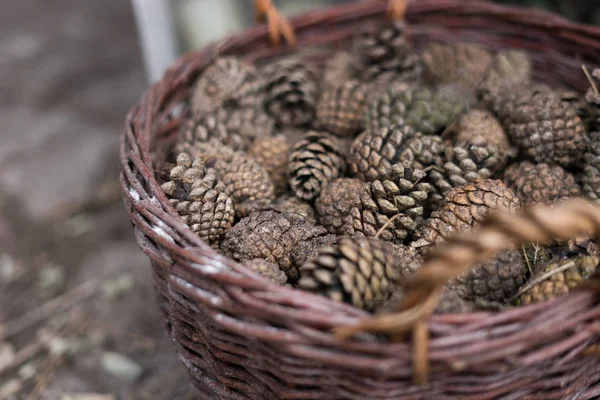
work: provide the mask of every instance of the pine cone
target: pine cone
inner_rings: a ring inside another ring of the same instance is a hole
[[[600,132],[592,132],[589,136],[589,143],[588,148],[584,156],[584,168],[581,179],[583,191],[587,197],[595,201],[600,201]]]
[[[289,159],[287,171],[291,188],[297,197],[306,200],[312,200],[318,196],[324,185],[342,175],[345,168],[345,164],[339,143],[336,137],[323,132],[309,131],[303,139],[295,145]]]
[[[435,189],[432,199],[435,209],[439,206],[444,197],[452,188],[474,182],[478,180],[491,178],[503,165],[504,161],[498,154],[496,147],[488,145],[480,146],[471,145],[467,143],[464,147],[458,146],[446,149],[443,165],[437,170],[430,171],[429,177]]]
[[[341,178],[331,182],[325,186],[318,197],[315,202],[315,209],[317,214],[318,222],[326,228],[331,233],[339,233],[346,232],[348,227],[352,227],[352,220],[351,211],[359,200],[360,195],[364,189],[365,183],[357,179]]]
[[[529,161],[523,161],[521,162],[516,162],[511,164],[504,170],[503,175],[503,181],[507,187],[514,191],[516,190],[516,184],[517,180],[526,175],[535,168],[535,164]]]
[[[411,45],[407,42],[405,22],[398,21],[373,31],[365,31],[355,39],[353,49],[354,68],[358,76],[364,81],[373,81],[387,75],[393,80],[412,81],[418,80],[422,72],[421,60],[418,55],[412,51]]]
[[[368,95],[369,89],[368,85],[362,83],[354,80],[350,80],[339,86],[331,86],[324,89],[317,103],[317,109],[316,122],[319,127],[338,136],[352,136],[361,130],[361,120],[365,109],[368,103]]]
[[[465,43],[449,44],[441,44],[435,43],[426,47],[423,52],[422,57],[426,75],[430,81],[438,83],[455,83],[469,87],[474,88],[483,80],[488,70],[492,64],[492,56],[488,51],[477,45]]]
[[[350,53],[346,51],[339,51],[332,56],[326,59],[322,82],[322,87],[331,87],[329,86],[337,87],[342,86],[347,81],[352,80],[353,71],[352,70],[352,57]]]
[[[557,165],[551,165],[543,163],[532,166],[529,162],[524,162],[521,171],[521,175],[518,176],[511,187],[517,195],[523,205],[527,205],[543,203],[549,205],[566,198],[581,196],[581,190],[573,175],[567,172],[561,167]]]
[[[494,58],[491,67],[479,88],[488,92],[492,92],[492,94],[503,87],[516,87],[520,85],[528,85],[531,81],[532,64],[528,53],[520,50],[511,50],[499,51]]]
[[[495,99],[493,107],[496,114],[501,120],[513,142],[517,145],[522,153],[536,162],[552,162],[567,166],[577,162],[581,157],[586,148],[585,126],[577,114],[577,109],[569,101],[564,101],[560,93],[550,90],[546,87],[538,85],[531,88],[522,88],[502,93]]]
[[[598,257],[592,256],[579,256],[571,259],[556,261],[551,261],[542,271],[532,278],[532,282],[535,282],[545,275],[561,267],[572,265],[568,269],[558,272],[535,284],[520,297],[521,304],[529,304],[536,303],[557,297],[569,292],[579,284],[582,280],[587,278],[595,272],[598,266],[599,261]]]
[[[313,224],[317,223],[315,211],[312,206],[308,203],[294,196],[291,196],[286,194],[278,198],[269,208],[275,210],[282,212],[287,212],[295,214],[303,217]]]
[[[270,210],[266,211],[255,212],[239,221],[226,235],[221,244],[221,248],[225,254],[239,261],[250,260],[258,258],[277,264],[286,275],[291,283],[295,282],[298,278],[298,265],[305,260],[298,257],[305,255],[292,252],[297,246],[303,246],[303,253],[309,248],[312,242],[316,241],[320,245],[335,243],[335,237],[327,234],[326,229],[320,226],[315,226],[302,217],[294,214]]]
[[[199,119],[202,115],[215,109],[226,103],[231,103],[247,105],[253,105],[262,103],[262,90],[264,86],[264,82],[253,65],[231,57],[224,57],[217,59],[202,72],[194,88],[191,98],[191,113],[193,119]]]
[[[271,282],[277,285],[285,285],[287,282],[287,277],[285,273],[281,271],[278,265],[267,261],[263,259],[255,259],[244,262],[244,265],[249,269],[254,272]]]
[[[378,180],[365,184],[359,196],[359,200],[351,210],[352,226],[343,226],[338,233],[351,235],[360,234],[367,236],[374,236],[382,229],[379,237],[384,240],[402,243],[409,236],[413,234],[415,230],[423,221],[424,206],[427,202],[430,185],[426,183],[420,182],[426,175],[424,171],[414,168],[410,161],[392,166],[388,179],[382,181]]]
[[[255,159],[258,163],[269,175],[274,185],[276,193],[282,193],[286,191],[288,184],[287,176],[286,172],[287,168],[288,158],[291,151],[291,147],[285,137],[281,136],[271,137],[256,140],[252,146],[248,149],[248,154]]]
[[[519,201],[512,191],[505,186],[501,181],[488,179],[477,181],[467,185],[454,188],[447,193],[445,201],[439,209],[433,212],[429,218],[417,233],[417,240],[410,244],[414,248],[427,248],[438,243],[444,242],[448,237],[459,232],[468,232],[480,224],[491,210],[497,210],[501,209],[512,213],[519,209]]]
[[[451,314],[468,313],[474,311],[475,307],[474,303],[467,301],[460,297],[456,291],[446,287],[443,291],[437,307],[436,308],[435,313],[440,314]]]
[[[358,237],[352,238],[344,237],[339,240],[338,248],[325,247],[321,249],[315,258],[307,262],[300,267],[301,278],[299,282],[300,288],[315,293],[322,294],[337,302],[345,302],[366,310],[371,311],[389,299],[396,288],[395,282],[403,273],[401,261],[397,256],[393,246],[379,239]]]
[[[443,134],[443,137],[448,140],[455,146],[463,146],[467,144],[478,146],[492,145],[496,148],[498,155],[502,160],[506,159],[510,151],[510,144],[502,126],[490,112],[478,110],[471,110],[461,116],[450,125]]]
[[[225,185],[218,179],[215,171],[205,166],[199,158],[192,159],[187,153],[180,153],[177,157],[177,164],[170,169],[169,174],[170,180],[162,185],[162,189],[169,199],[170,203],[183,219],[200,238],[210,243],[217,240],[233,226],[234,218],[234,208],[232,200],[227,194]]]
[[[300,60],[289,58],[272,63],[265,69],[266,85],[265,105],[267,112],[271,115],[281,124],[287,126],[299,126],[307,124],[313,120],[314,116],[318,93],[317,80],[316,74]]]
[[[442,162],[441,157],[445,148],[440,137],[428,136],[416,132],[408,126],[397,126],[365,131],[355,139],[350,150],[349,167],[352,174],[364,180],[369,181],[386,178],[394,164],[404,161],[413,161],[416,168],[423,169],[433,165],[438,165]]]
[[[263,209],[275,198],[273,182],[266,171],[251,157],[244,153],[234,151],[226,147],[220,146],[214,142],[196,145],[196,154],[202,158],[208,166],[216,170],[219,178],[223,181],[229,194],[233,200],[237,217],[244,217],[255,211]]]
[[[446,86],[433,90],[428,88],[414,89],[402,84],[395,84],[382,95],[369,104],[365,111],[363,124],[369,130],[373,131],[380,128],[407,125],[424,134],[436,134],[440,133],[461,114],[465,111],[474,100],[474,96],[470,95],[463,89],[453,86]]]
[[[198,120],[188,120],[183,128],[175,151],[195,153],[197,144],[216,141],[235,150],[245,150],[254,140],[271,137],[275,129],[275,122],[261,109],[254,106],[241,107],[237,106],[224,106],[204,114]]]
[[[504,303],[516,295],[519,289],[525,281],[526,268],[520,253],[516,248],[512,248],[500,252],[492,259],[475,265],[469,271],[453,281],[450,286],[454,287],[460,297],[468,301],[480,301],[487,302]]]

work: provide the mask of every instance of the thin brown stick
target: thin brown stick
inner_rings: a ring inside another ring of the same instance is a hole
[[[421,385],[426,383],[428,378],[428,365],[429,353],[428,349],[429,339],[429,331],[425,321],[421,320],[415,325],[415,329],[413,331],[413,357],[414,379],[415,384]]]
[[[64,357],[61,355],[52,355],[49,361],[35,385],[25,400],[37,400],[40,396],[44,390],[49,384],[52,380],[56,373],[64,363]]]
[[[59,312],[69,309],[94,295],[97,291],[99,287],[95,280],[89,280],[73,290],[51,300],[37,308],[15,319],[4,324],[0,325],[0,340],[3,340],[41,322],[50,316]]]
[[[599,93],[598,89],[593,79],[586,66],[582,64],[582,68],[595,94],[598,95]]]
[[[531,264],[529,260],[529,258],[525,249],[525,243],[522,244],[522,249],[523,253],[526,263],[530,276],[534,275],[533,274],[533,272]]]
[[[382,232],[386,230],[391,224],[391,223],[401,215],[402,214],[398,213],[391,217],[378,231],[375,236],[375,238],[378,238]]]
[[[575,261],[570,261],[566,263],[544,274],[543,274],[531,281],[526,285],[521,288],[513,297],[509,299],[509,303],[511,303],[530,290],[536,285],[559,273],[571,268],[575,266]]]

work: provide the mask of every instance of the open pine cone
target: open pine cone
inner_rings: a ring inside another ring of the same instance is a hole
[[[353,136],[361,130],[362,117],[369,98],[369,85],[355,80],[351,80],[337,86],[329,86],[323,89],[317,104],[316,124],[320,128],[339,136]]]

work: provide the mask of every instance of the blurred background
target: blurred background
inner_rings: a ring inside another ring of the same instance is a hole
[[[0,145],[0,399],[116,400],[121,399],[194,399],[185,372],[165,335],[156,309],[148,261],[135,242],[122,202],[118,180],[118,145],[124,117],[150,81],[158,79],[167,65],[179,54],[255,24],[250,0],[135,0],[129,1],[77,0],[0,2],[0,119],[2,126]],[[512,3],[551,9],[577,21],[600,24],[600,0],[516,0]],[[339,0],[281,0],[276,3],[286,15],[345,1]]]

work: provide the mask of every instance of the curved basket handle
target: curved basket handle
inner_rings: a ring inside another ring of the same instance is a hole
[[[355,325],[339,327],[335,331],[337,337],[342,340],[361,332],[367,331],[387,334],[396,339],[412,329],[413,341],[413,357],[415,380],[419,384],[427,381],[428,363],[427,350],[428,334],[425,319],[433,313],[438,303],[445,284],[469,270],[476,263],[484,261],[499,251],[512,246],[518,246],[525,242],[549,243],[555,239],[570,240],[582,234],[588,234],[596,237],[600,235],[600,205],[580,198],[576,198],[551,206],[536,206],[526,208],[518,214],[511,214],[504,212],[491,213],[477,230],[469,234],[456,236],[434,249],[418,273],[404,282],[406,294],[396,312],[366,319]],[[588,285],[592,288],[598,285]]]
[[[254,6],[256,13],[256,19],[260,22],[267,22],[271,42],[275,47],[279,46],[282,36],[291,48],[295,47],[297,42],[294,30],[286,17],[281,15],[271,0],[254,0]],[[384,0],[388,2],[388,16],[394,20],[400,20],[404,18],[406,11],[408,0]]]

